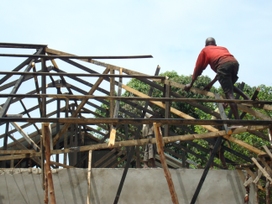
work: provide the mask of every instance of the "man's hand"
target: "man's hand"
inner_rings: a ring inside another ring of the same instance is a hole
[[[185,91],[189,91],[192,86],[191,84],[186,84],[184,88]]]

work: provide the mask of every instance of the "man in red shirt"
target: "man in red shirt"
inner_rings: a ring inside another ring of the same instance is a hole
[[[243,94],[241,90],[234,86],[234,83],[238,80],[238,76],[237,76],[239,68],[239,63],[230,52],[226,48],[221,46],[217,46],[214,38],[210,37],[206,39],[205,46],[201,51],[197,59],[193,74],[191,83],[185,86],[185,91],[189,91],[193,84],[196,80],[198,76],[200,76],[209,64],[213,71],[217,73],[216,78],[203,89],[209,90],[213,84],[218,80],[224,92],[227,99],[234,99],[233,91],[237,92],[248,99],[248,97]],[[236,103],[230,103],[230,107],[236,119],[240,119],[239,115],[237,105]]]

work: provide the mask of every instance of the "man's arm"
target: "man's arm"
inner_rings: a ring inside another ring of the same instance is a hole
[[[203,71],[207,66],[208,64],[207,65],[207,60],[204,59],[206,59],[205,56],[204,51],[202,50],[199,55],[196,62],[196,67],[195,65],[194,71],[192,76],[192,80],[191,83],[187,84],[186,84],[184,89],[185,91],[189,91],[190,89],[191,88],[198,77],[199,76],[201,75]]]

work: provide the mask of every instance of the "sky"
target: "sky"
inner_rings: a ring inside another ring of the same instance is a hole
[[[152,55],[153,59],[99,60],[104,62],[123,67],[150,75],[154,74],[157,65],[161,66],[161,73],[168,71],[175,71],[180,75],[188,76],[192,74],[196,59],[204,44],[206,37],[214,37],[219,45],[227,47],[239,62],[240,66],[238,82],[244,82],[251,86],[257,86],[263,84],[267,86],[272,86],[271,76],[272,72],[271,62],[272,34],[272,1],[262,0],[239,0],[230,0],[226,1],[220,0],[169,0],[165,1],[161,0],[106,0],[102,1],[94,0],[53,0],[42,1],[38,0],[10,0],[1,2],[0,23],[1,30],[0,35],[0,42],[40,44],[45,44],[51,48],[78,55],[91,56]],[[209,67],[203,73],[211,78],[215,75]],[[6,71],[12,71],[2,65],[1,70]]]
[[[154,0],[44,0],[10,0],[1,2],[0,13],[0,42],[13,43],[44,44],[51,48],[77,55],[92,56],[117,56],[140,55],[152,55],[154,58],[142,59],[104,60],[100,61],[140,72],[149,75],[153,75],[157,66],[161,67],[161,73],[168,71],[175,71],[180,75],[188,76],[192,74],[197,57],[203,47],[207,37],[214,37],[218,45],[227,47],[239,62],[240,66],[238,82],[244,82],[252,87],[261,85],[272,86],[272,66],[271,61],[272,55],[271,51],[272,45],[272,1],[265,0]],[[10,71],[19,64],[10,59],[3,62],[0,56],[1,71]],[[209,67],[202,74],[213,78],[215,74]],[[0,49],[0,53],[4,53],[5,49]],[[218,82],[214,85],[219,86]],[[74,69],[69,71],[73,73]]]

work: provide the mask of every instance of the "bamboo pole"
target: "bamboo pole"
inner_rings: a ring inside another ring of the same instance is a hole
[[[102,143],[91,145],[80,146],[75,148],[69,148],[52,150],[50,154],[61,154],[68,153],[76,151],[82,152],[92,150],[104,149],[121,147],[136,146],[142,146],[148,143],[156,144],[156,138],[147,138],[149,139],[125,140],[126,141],[115,142],[114,146],[108,147],[108,143]],[[189,134],[173,136],[166,136],[162,138],[164,143],[170,143],[178,141],[189,141],[197,139],[203,139],[212,138],[216,137],[223,136],[236,143],[239,144],[239,140],[230,136],[226,135],[225,129],[224,131],[211,132],[199,134]],[[14,154],[16,157],[16,159],[33,157],[42,155],[34,150],[0,150],[0,154]],[[237,134],[248,131],[253,130],[262,130],[268,127],[266,126],[252,126],[250,127],[246,127],[238,128],[233,131],[233,134]],[[245,147],[252,152],[258,155],[263,155],[267,153],[263,151],[250,145],[244,146],[246,145],[240,145]],[[0,156],[0,161],[13,159],[10,156]]]
[[[42,125],[45,149],[45,156],[46,162],[45,166],[46,172],[46,176],[48,184],[49,189],[50,201],[51,204],[56,204],[56,202],[54,188],[52,174],[50,167],[50,155],[51,157],[50,148],[50,143],[51,133],[49,125],[49,123],[43,123]]]
[[[42,135],[40,140],[41,142],[40,155],[41,153],[41,162],[42,178],[42,184],[44,185],[42,185],[44,192],[44,203],[47,204],[48,202],[48,183],[45,171],[45,166],[44,161],[45,157],[44,150],[45,144],[44,146],[45,142],[45,138],[44,140],[45,137],[44,128],[42,130]]]
[[[168,185],[171,196],[172,201],[174,204],[178,204],[178,198],[175,189],[174,184],[172,180],[171,174],[168,168],[166,160],[164,153],[163,146],[164,146],[160,129],[159,125],[157,123],[153,123],[155,136],[156,140],[158,154],[159,154],[161,162],[164,172]]]
[[[92,150],[89,151],[88,160],[88,173],[87,177],[88,189],[87,198],[87,202],[85,203],[90,204],[91,190],[91,171],[92,155]]]
[[[45,187],[44,191],[45,189],[44,199],[44,203],[47,204],[48,204],[49,199],[48,196],[48,181],[47,177],[45,177],[44,182],[44,189]]]

